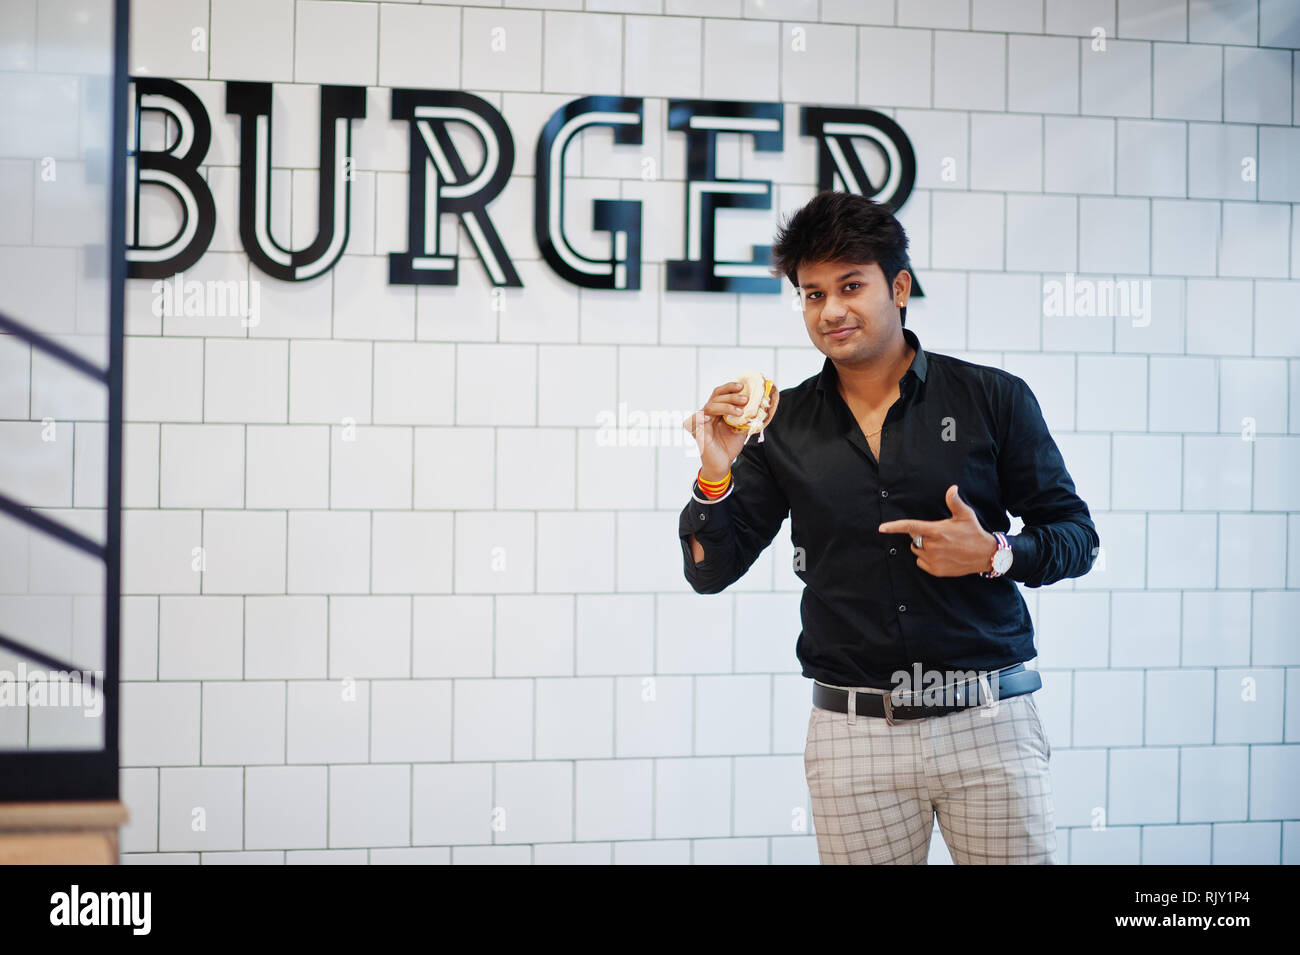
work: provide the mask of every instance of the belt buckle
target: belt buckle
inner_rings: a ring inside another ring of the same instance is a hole
[[[891,699],[891,693],[888,691],[882,695],[882,704],[884,709],[886,721],[888,725],[896,725],[901,722],[915,721],[926,717],[901,718],[896,720],[893,715],[893,705]]]

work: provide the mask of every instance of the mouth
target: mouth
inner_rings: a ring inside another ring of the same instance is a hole
[[[831,340],[836,341],[844,340],[852,335],[857,330],[857,326],[851,326],[836,330],[826,333],[826,337]]]

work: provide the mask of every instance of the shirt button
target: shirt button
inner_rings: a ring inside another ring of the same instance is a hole
[[[703,512],[699,514],[699,518],[702,522],[703,521],[707,519],[705,513],[703,513]]]
[[[888,550],[890,555],[895,555],[896,553],[896,548],[892,547]]]
[[[882,489],[880,493],[882,498],[887,497],[888,495],[888,491],[883,489]]]
[[[901,603],[898,607],[899,612],[905,612],[906,610],[906,606],[902,604]]]

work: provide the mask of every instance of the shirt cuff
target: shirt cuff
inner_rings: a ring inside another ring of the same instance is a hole
[[[1013,557],[1012,564],[1006,576],[1014,580],[1022,582],[1029,578],[1037,565],[1038,557],[1038,543],[1035,537],[1023,534],[1005,534],[1012,551]]]
[[[679,537],[684,539],[693,533],[701,543],[712,542],[717,545],[727,541],[730,528],[730,518],[726,496],[706,504],[692,498],[682,512],[679,521]],[[697,485],[693,485],[695,494],[704,497]]]

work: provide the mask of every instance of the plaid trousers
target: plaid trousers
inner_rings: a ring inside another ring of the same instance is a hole
[[[935,814],[955,864],[1056,863],[1056,835],[1049,763],[1051,748],[1032,692],[948,714],[889,725],[884,718],[835,712],[813,706],[809,722],[804,761],[821,864],[926,864]],[[883,693],[879,689],[855,688],[860,693]]]

